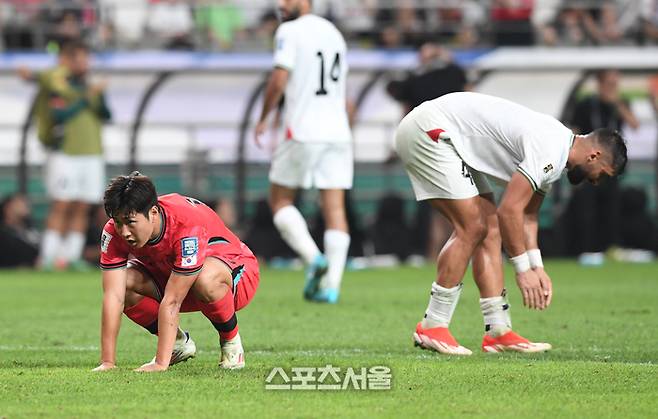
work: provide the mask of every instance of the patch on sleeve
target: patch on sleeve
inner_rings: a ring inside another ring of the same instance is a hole
[[[198,243],[198,237],[188,237],[181,240],[182,254],[181,267],[188,267],[197,265]]]
[[[102,253],[107,253],[110,241],[111,241],[112,237],[113,236],[106,231],[103,231],[102,234],[100,244],[101,249]]]

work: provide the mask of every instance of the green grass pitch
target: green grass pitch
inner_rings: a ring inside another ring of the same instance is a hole
[[[217,333],[200,313],[183,314],[181,324],[197,340],[198,357],[155,376],[131,372],[154,355],[156,340],[124,317],[118,352],[119,369],[105,374],[92,374],[89,370],[97,365],[101,292],[99,271],[86,274],[48,274],[25,271],[0,271],[0,418],[39,417],[188,417],[193,418],[242,417],[530,417],[534,418],[575,417],[657,417],[658,407],[658,265],[609,264],[601,268],[582,268],[571,262],[551,261],[546,266],[554,281],[555,293],[553,305],[546,312],[531,312],[523,308],[510,270],[506,273],[515,330],[529,338],[553,343],[554,351],[539,355],[484,354],[479,351],[483,328],[475,286],[469,274],[451,329],[459,341],[476,352],[469,358],[446,357],[412,347],[411,333],[427,305],[430,284],[434,277],[434,267],[347,272],[340,305],[329,306],[306,303],[301,300],[302,273],[264,270],[257,297],[238,316],[248,365],[243,371],[219,371]],[[273,367],[321,367],[329,364],[343,368],[385,365],[392,369],[392,387],[386,391],[266,391],[265,379]]]

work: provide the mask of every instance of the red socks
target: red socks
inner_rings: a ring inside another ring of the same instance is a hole
[[[129,307],[124,307],[124,313],[134,322],[148,330],[152,334],[157,335],[158,331],[158,319],[159,303],[155,300],[149,297],[143,297],[136,305]]]
[[[235,337],[238,332],[237,318],[235,312],[233,294],[230,289],[222,299],[209,303],[199,303],[202,313],[208,318],[219,333],[221,340],[229,340]]]

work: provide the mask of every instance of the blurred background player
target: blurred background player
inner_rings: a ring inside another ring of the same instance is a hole
[[[111,115],[103,93],[105,84],[88,84],[89,51],[86,45],[79,40],[69,39],[61,43],[57,67],[35,75],[24,69],[20,72],[24,79],[38,80],[39,88],[35,110],[39,139],[47,149],[48,155],[44,176],[47,193],[50,200],[50,207],[40,249],[40,265],[42,269],[64,268],[83,269],[87,266],[81,259],[85,241],[90,205],[101,202],[105,180],[105,170],[102,152],[102,123],[110,119]]]
[[[569,237],[567,241],[579,256],[579,262],[584,265],[599,265],[604,262],[604,252],[612,246],[620,246],[621,216],[621,192],[619,181],[613,177],[598,187],[588,184],[579,185],[574,190],[568,210],[569,227],[567,231]],[[596,72],[597,91],[576,103],[570,124],[575,133],[587,133],[599,128],[608,128],[621,132],[625,126],[635,129],[639,127],[639,123],[628,103],[621,97],[619,89],[620,75],[617,70],[608,69]]]
[[[346,44],[342,36],[332,23],[321,17],[311,14],[311,0],[279,0],[279,8],[283,21],[275,35],[274,67],[266,89],[262,112],[255,130],[256,143],[260,145],[260,137],[265,132],[268,114],[276,107],[285,90],[284,130],[286,139],[278,145],[273,157],[270,172],[270,201],[275,225],[286,242],[303,260],[307,266],[304,297],[312,301],[334,303],[338,301],[340,287],[350,241],[345,210],[345,190],[351,189],[353,177],[353,159],[352,140],[346,107],[346,79],[347,75]],[[316,186],[320,191],[321,205],[326,228],[324,235],[324,256],[311,236],[307,223],[302,215],[293,204],[298,187],[306,189]]]
[[[439,254],[437,280],[432,284],[430,301],[423,320],[417,325],[414,337],[416,345],[443,353],[468,356],[472,352],[457,343],[448,328],[462,289],[462,280],[469,262],[472,258],[474,278],[480,292],[480,304],[485,326],[482,349],[487,352],[515,351],[534,352],[550,350],[551,344],[531,342],[513,332],[508,304],[505,296],[503,266],[500,255],[501,241],[516,271],[516,280],[527,308],[543,310],[550,304],[552,296],[552,281],[544,270],[537,239],[538,227],[538,212],[545,195],[560,177],[564,168],[568,168],[568,179],[573,185],[587,180],[593,184],[622,173],[627,160],[625,143],[618,133],[610,129],[600,129],[584,136],[576,136],[558,120],[503,99],[478,93],[463,92],[449,94],[419,106],[403,119],[396,134],[396,147],[411,181],[417,200],[429,200],[431,205],[446,216],[454,228],[454,232]],[[507,185],[498,209],[486,177],[490,177]]]
[[[201,311],[219,332],[221,350],[220,367],[228,369],[244,368],[244,352],[238,330],[236,311],[246,306],[254,296],[259,282],[258,262],[248,247],[233,234],[213,210],[198,200],[176,194],[157,196],[154,184],[149,178],[135,172],[129,176],[120,176],[112,180],[105,193],[104,204],[109,219],[102,233],[100,265],[103,270],[103,308],[101,334],[101,364],[95,371],[111,370],[116,364],[116,344],[122,312],[133,321],[158,337],[157,354],[153,360],[137,370],[146,372],[166,370],[169,366],[193,357],[196,352],[196,346],[188,334],[179,328],[179,312]]]
[[[4,268],[21,266],[26,267],[33,267],[38,254],[39,233],[35,230],[31,224],[31,211],[29,202],[24,194],[14,193],[4,198],[0,203],[0,268]]]

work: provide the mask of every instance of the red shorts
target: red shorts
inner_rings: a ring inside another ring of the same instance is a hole
[[[225,263],[232,270],[234,303],[236,312],[247,305],[253,299],[259,284],[259,266],[256,257],[252,254],[245,254],[235,258],[228,258],[210,253],[206,257],[214,257]],[[143,263],[136,258],[129,260],[128,267],[137,269],[143,274],[152,280],[156,287],[159,294],[158,300],[162,299],[167,282],[169,278],[162,275],[156,275]],[[190,291],[181,305],[180,312],[195,312],[201,310],[198,299]]]

